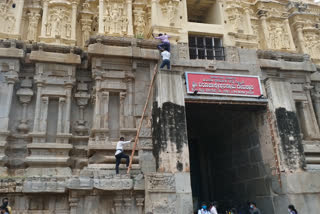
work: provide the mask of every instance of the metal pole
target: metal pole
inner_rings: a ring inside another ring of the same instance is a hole
[[[134,156],[135,151],[139,138],[139,136],[141,129],[144,118],[145,113],[148,105],[151,93],[155,79],[156,75],[158,71],[157,67],[158,65],[157,63],[154,68],[154,72],[153,75],[149,88],[148,94],[144,108],[140,121],[134,143],[132,150],[132,151],[128,168],[127,173],[128,174],[129,174],[132,167],[133,156]]]

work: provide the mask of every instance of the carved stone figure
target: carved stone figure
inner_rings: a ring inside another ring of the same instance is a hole
[[[305,38],[305,44],[308,52],[311,56],[313,58],[319,59],[320,57],[320,47],[319,38],[315,33],[311,32],[307,32],[304,34]]]
[[[127,34],[128,18],[126,12],[126,4],[123,2],[109,2],[105,5],[106,11],[105,9],[104,20],[104,32],[111,35],[125,35]]]
[[[175,0],[168,0],[168,1],[163,3],[162,8],[163,13],[166,15],[169,21],[169,24],[172,25],[174,24],[178,9],[179,3],[179,1]]]
[[[135,27],[135,33],[137,36],[141,36],[144,35],[145,25],[146,25],[144,17],[145,16],[145,12],[141,10],[137,10],[139,11],[134,11],[135,13],[135,19],[134,23]]]
[[[50,37],[56,37],[56,36],[64,38],[70,38],[71,36],[71,9],[63,6],[56,6],[52,8],[49,8],[49,17],[47,27],[46,35]]]
[[[38,25],[40,17],[39,11],[31,11],[28,13],[29,21],[29,26],[27,39],[31,41],[36,41],[37,37]]]
[[[0,32],[7,33],[12,33],[14,28],[15,22],[15,17],[14,13],[10,10],[10,6],[12,5],[12,0],[3,2],[5,1],[0,2]]]

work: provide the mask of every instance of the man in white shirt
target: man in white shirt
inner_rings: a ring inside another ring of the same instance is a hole
[[[127,144],[133,141],[134,140],[128,141],[124,141],[124,137],[121,137],[119,142],[117,143],[115,155],[116,159],[116,174],[119,174],[119,166],[122,158],[125,158],[126,160],[126,165],[128,168],[129,164],[129,156],[123,153],[123,145],[126,144]]]
[[[217,209],[218,204],[215,200],[214,202],[210,204],[210,213],[213,214],[218,214]]]
[[[162,58],[162,60],[163,60],[161,65],[160,67],[161,69],[165,67],[163,66],[167,66],[167,69],[170,69],[170,56],[171,56],[170,52],[169,52],[166,50],[162,50],[161,54]]]

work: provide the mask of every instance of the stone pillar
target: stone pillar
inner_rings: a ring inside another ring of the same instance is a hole
[[[120,92],[120,119],[119,117],[120,121],[120,129],[123,128],[125,128],[125,121],[124,110],[125,108],[124,103],[126,96],[126,92]]]
[[[312,95],[312,97],[314,108],[318,123],[318,126],[320,126],[320,94],[316,94],[316,93]]]
[[[217,3],[218,10],[220,13],[220,17],[219,24],[223,24],[224,22],[224,16],[225,18],[223,3],[224,5],[224,0],[216,0],[216,5]]]
[[[82,45],[85,46],[86,41],[89,40],[90,36],[92,20],[91,18],[92,14],[82,13],[80,23],[81,21],[82,31]]]
[[[5,106],[4,111],[5,109],[5,114],[4,114],[6,119],[4,124],[1,124],[1,127],[6,130],[8,129],[9,120],[9,116],[11,108],[12,99],[14,86],[15,83],[18,79],[18,74],[15,70],[14,72],[14,65],[9,65],[9,70],[5,76],[6,81],[7,85],[7,97]]]
[[[315,113],[313,108],[312,101],[310,93],[310,90],[314,87],[310,85],[306,85],[304,88],[308,101],[306,102],[302,102],[301,108],[302,107],[301,111],[303,114],[303,121],[300,121],[304,123],[303,126],[305,127],[304,134],[306,135],[305,138],[305,139],[309,140],[316,139],[320,139],[320,135],[318,123],[317,122]]]
[[[124,109],[124,114],[126,118],[126,128],[135,128],[134,115],[134,106],[133,93],[134,89],[133,82],[134,79],[130,77],[129,77],[125,79],[125,80],[127,84],[127,98],[125,103],[126,105]]]
[[[71,106],[71,101],[72,85],[73,87],[72,83],[67,83],[65,87],[66,87],[66,94],[67,92],[66,98],[66,102],[65,115],[64,132],[65,133],[69,133],[70,131],[70,122]]]
[[[300,51],[300,52],[305,54],[307,53],[307,49],[306,49],[304,40],[303,31],[303,24],[301,23],[297,23],[296,22],[295,27],[297,34],[297,38],[298,44]]]
[[[15,69],[15,65],[9,63],[9,71],[8,71],[4,74],[5,80],[3,80],[3,83],[4,87],[0,89],[5,90],[6,90],[6,97],[2,97],[5,99],[5,105],[1,107],[1,110],[5,113],[3,113],[1,118],[0,119],[0,175],[6,176],[7,174],[7,168],[4,166],[6,162],[6,156],[5,151],[7,144],[7,138],[10,132],[8,128],[9,124],[9,117],[11,108],[13,93],[14,85],[15,83],[18,79],[18,73],[14,70],[18,70],[19,69]],[[0,72],[4,72],[2,71],[0,70]],[[5,93],[1,93],[4,95]]]
[[[72,2],[72,9],[71,24],[71,38],[72,40],[76,40],[76,26],[77,10],[77,2],[73,1],[75,2]]]
[[[113,199],[114,202],[115,214],[122,214],[122,208],[121,210],[122,206],[122,198],[118,197],[117,197]]]
[[[96,88],[95,105],[95,114],[94,127],[95,129],[99,129],[100,127],[100,95],[101,79],[102,79],[101,76],[97,76],[95,79],[96,83]]]
[[[17,95],[19,98],[20,103],[23,105],[22,116],[22,120],[21,118],[20,123],[17,128],[19,132],[26,133],[30,130],[29,129],[27,122],[28,122],[27,117],[27,106],[31,101],[32,95],[33,97],[33,92],[31,88],[32,87],[32,83],[31,80],[27,79],[26,79],[21,82],[21,88],[17,91]]]
[[[124,206],[125,210],[124,213],[132,213],[132,200],[130,196],[128,196],[124,198]]]
[[[37,40],[38,32],[38,25],[40,17],[40,9],[36,8],[32,9],[31,8],[29,14],[28,12],[29,22],[29,26],[27,38],[30,41],[35,41]]]
[[[34,123],[33,132],[39,132],[39,124],[40,114],[41,102],[40,98],[41,100],[42,86],[43,88],[43,83],[40,79],[40,81],[36,83],[37,87],[37,95],[36,99],[35,116]]]
[[[291,30],[288,19],[285,19],[284,23],[285,25],[286,30],[288,34],[290,45],[290,49],[295,50],[295,46]]]
[[[63,109],[66,99],[62,97],[60,97],[59,100],[58,116],[57,127],[57,133],[63,133],[62,120],[62,116],[64,111],[64,107]]]
[[[152,124],[153,148],[162,148],[152,150],[156,160],[156,168],[157,172],[153,174],[151,173],[146,176],[146,201],[145,212],[153,212],[153,208],[158,205],[161,198],[169,198],[175,196],[176,200],[168,204],[167,210],[172,214],[185,213],[192,213],[192,196],[190,176],[189,154],[186,122],[185,105],[184,96],[180,96],[184,93],[184,84],[180,72],[171,70],[170,72],[162,71],[157,76],[155,87],[156,95],[153,103]]]
[[[22,17],[24,5],[24,0],[16,0],[16,7],[17,11],[16,16],[15,28],[14,33],[15,34],[19,35],[21,32],[20,33],[21,25]]]
[[[41,37],[45,37],[46,35],[47,20],[48,12],[48,0],[44,0],[43,5],[42,23],[41,30]]]
[[[40,109],[41,109],[39,121],[39,131],[43,133],[44,133],[48,130],[46,130],[47,126],[48,112],[49,97],[41,97],[41,102],[40,106],[41,105]]]
[[[283,78],[268,78],[266,81],[266,90],[268,99],[273,102],[269,102],[269,108],[276,125],[275,135],[280,137],[275,138],[279,151],[280,156],[282,161],[280,164],[281,170],[291,170],[289,171],[299,170],[302,168],[304,163],[303,158],[304,157],[303,150],[301,134],[299,123],[294,100],[292,90],[288,90],[291,86],[290,82]],[[290,156],[295,153],[294,157]],[[284,147],[287,150],[283,150]]]
[[[78,134],[83,135],[88,134],[88,127],[86,126],[86,122],[84,118],[84,109],[88,104],[89,98],[90,100],[90,95],[88,92],[88,87],[86,83],[78,83],[77,87],[78,89],[77,93],[75,93],[74,97],[75,97],[77,101],[77,105],[79,106],[79,119],[77,122],[77,126],[74,127],[74,129]]]
[[[151,14],[152,12],[151,19],[151,25],[152,27],[157,25],[158,23],[158,0],[151,0]]]
[[[70,213],[71,214],[77,214],[77,208],[79,200],[78,198],[69,198]]]
[[[266,16],[266,11],[259,11],[260,15],[261,26],[263,34],[264,40],[264,44],[265,42],[264,46],[266,46],[263,48],[268,49],[270,48],[269,45],[269,36],[266,18],[267,14]]]
[[[246,20],[248,31],[247,33],[249,34],[253,34],[253,32],[251,20],[250,10],[249,8],[245,8],[245,14]]]
[[[104,25],[103,21],[104,17],[104,0],[99,0],[99,26],[98,33],[100,34],[104,34]]]
[[[143,214],[144,200],[144,198],[143,197],[139,198],[137,196],[136,201],[136,205],[138,209],[138,214]]]
[[[128,24],[128,36],[133,36],[133,22],[132,7],[132,0],[127,0],[127,8]]]
[[[103,112],[103,128],[108,129],[109,127],[109,116],[108,118],[109,114],[109,92],[102,92],[102,101],[103,102],[98,104],[101,105],[102,103]],[[99,117],[99,121],[100,121],[101,115],[100,113]]]

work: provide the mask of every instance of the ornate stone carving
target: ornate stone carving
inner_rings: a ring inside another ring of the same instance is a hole
[[[79,107],[79,119],[75,128],[73,129],[75,130],[77,134],[82,135],[88,134],[88,127],[86,126],[86,122],[84,119],[84,109],[87,104],[88,106],[88,102],[90,98],[90,94],[88,92],[88,88],[86,83],[80,82],[82,83],[78,83],[77,92],[75,95],[76,100]]]
[[[309,54],[310,54],[311,58],[319,59],[320,57],[320,50],[319,35],[314,32],[310,31],[306,31],[308,32],[304,32],[305,44],[306,49]]]
[[[40,17],[40,8],[35,8],[37,9],[30,9],[29,13],[27,14],[29,19],[28,33],[27,38],[27,39],[31,41],[35,41],[37,40],[38,32],[38,25]]]
[[[270,47],[273,49],[290,49],[290,42],[288,33],[283,24],[279,22],[275,21],[274,21],[269,24],[269,35]]]
[[[51,37],[62,38],[66,38],[71,39],[71,10],[63,6],[54,6],[49,10],[48,21],[47,25],[46,26],[46,36]]]
[[[27,123],[28,122],[27,117],[27,106],[31,101],[32,95],[33,97],[32,85],[32,81],[29,79],[23,79],[21,83],[21,87],[17,92],[17,96],[19,97],[19,101],[20,101],[23,107],[22,116],[22,120],[21,118],[20,123],[17,128],[19,131],[25,133],[29,131],[29,127]]]
[[[14,32],[13,31],[15,26],[15,24],[16,21],[14,13],[10,9],[13,2],[12,3],[12,0],[8,1],[4,1],[0,2],[0,32],[9,34]]]
[[[141,9],[136,9],[138,10],[134,10],[134,21],[135,31],[135,35],[138,37],[143,37],[145,32],[145,28],[146,24],[145,19],[145,11],[144,11]]]
[[[81,27],[82,33],[82,42],[83,46],[85,46],[85,42],[90,38],[90,34],[92,30],[92,25],[93,19],[92,21],[93,13],[90,11],[89,6],[90,6],[88,2],[84,2],[86,3],[83,3],[83,10],[81,12],[81,18],[80,20],[82,28]]]
[[[234,1],[227,1],[226,5],[227,3],[226,11],[229,22],[231,24],[233,32],[238,33],[244,33],[244,29],[243,26],[245,26],[244,23],[244,17],[242,11],[242,9],[239,4],[240,4],[240,2]]]
[[[175,179],[173,175],[171,174],[151,174],[147,176],[147,190],[150,192],[175,192]]]
[[[140,197],[136,197],[136,204],[138,208],[138,214],[143,214],[144,201],[144,197],[142,196]]]
[[[105,12],[103,21],[104,23],[104,31],[106,34],[113,35],[118,35],[122,36],[127,35],[128,31],[128,24],[127,7],[124,1],[118,2],[111,1],[107,1],[105,5]]]
[[[166,16],[169,21],[169,23],[172,27],[174,25],[176,18],[178,10],[179,2],[179,0],[167,0],[162,3],[162,11]]]

